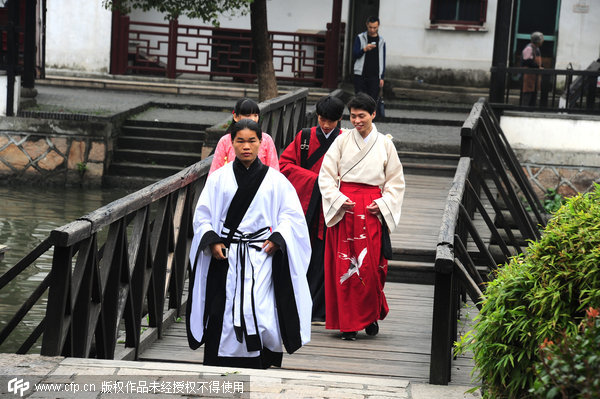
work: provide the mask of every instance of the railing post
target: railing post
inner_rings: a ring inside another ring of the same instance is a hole
[[[26,4],[25,19],[24,55],[23,53],[24,61],[24,67],[22,77],[22,86],[29,89],[34,89],[35,73],[35,54],[36,50],[35,46],[36,36],[36,0],[27,0]]]
[[[55,246],[51,274],[51,278],[47,304],[45,329],[42,342],[41,355],[48,356],[57,356],[61,355],[66,335],[65,330],[70,320],[65,317],[72,312],[67,312],[67,305],[70,311],[70,304],[66,302],[70,297],[72,247],[63,247]]]
[[[121,14],[117,11],[114,10],[112,19],[113,23],[112,32],[111,55],[111,74],[125,74],[127,71],[129,47],[129,30],[130,18]]]
[[[586,80],[583,81],[587,83],[586,108],[591,111],[594,107],[595,100],[596,94],[597,89],[596,91],[598,76],[588,76]]]
[[[511,23],[513,4],[513,0],[503,0],[498,2],[496,16],[496,20],[492,63],[492,67],[503,68],[507,66],[510,37]],[[489,101],[493,103],[502,103],[503,95],[506,84],[506,73],[504,70],[496,71],[492,70],[491,77],[491,82],[489,96]]]
[[[177,54],[178,22],[177,18],[169,21],[168,45],[167,64],[167,78],[174,79],[176,75]]]
[[[338,75],[339,53],[340,47],[339,43],[340,39],[341,14],[342,0],[333,0],[332,18],[332,22],[327,24],[325,51],[326,57],[325,56],[324,74],[323,87],[330,88],[337,88]]]
[[[7,45],[7,68],[6,66],[7,83],[6,116],[14,116],[15,84],[18,65],[18,36],[17,29],[19,22],[19,3],[14,1],[7,2],[8,12]]]
[[[435,277],[432,332],[430,368],[429,384],[443,385],[447,385],[450,380],[451,363],[452,355],[452,336],[453,329],[452,325],[454,302],[457,298],[453,298],[454,287],[453,286],[453,262],[449,259],[437,258],[435,265]],[[449,246],[445,244],[446,248],[437,248],[451,253]]]

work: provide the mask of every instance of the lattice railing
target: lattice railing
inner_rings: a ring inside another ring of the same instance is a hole
[[[252,83],[256,77],[256,72],[251,35],[249,30],[179,24],[176,20],[165,23],[157,23],[132,21],[127,17],[121,17],[120,24],[123,33],[128,39],[128,45],[120,50],[127,53],[118,57],[123,65],[116,67],[114,73],[154,73],[173,78],[178,74],[202,74],[212,76],[226,76]],[[277,79],[319,84],[323,83],[326,64],[326,33],[287,32],[271,31],[270,36],[274,67]],[[332,62],[332,67],[339,69],[339,62]],[[341,54],[343,54],[343,40],[340,40]]]

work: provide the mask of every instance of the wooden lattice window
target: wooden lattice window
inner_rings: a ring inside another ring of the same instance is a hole
[[[486,21],[487,5],[487,0],[431,0],[430,19],[432,24],[453,24],[482,25]]]

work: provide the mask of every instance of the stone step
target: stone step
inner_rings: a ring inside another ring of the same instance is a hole
[[[188,129],[176,128],[158,125],[154,125],[150,126],[122,126],[121,131],[121,136],[129,137],[152,138],[177,139],[180,140],[194,140],[203,142],[206,138],[206,132],[202,129]]]
[[[387,117],[376,116],[373,122],[380,123],[386,123],[407,124],[422,125],[445,126],[455,126],[459,127],[464,124],[464,120],[460,119],[459,120],[450,118],[434,118],[402,116],[385,116]]]
[[[394,260],[388,260],[388,272],[386,281],[393,282],[397,282],[413,284],[424,284],[433,285],[435,277],[434,262],[428,262],[406,261]]]
[[[412,174],[432,176],[445,176],[450,177],[454,176],[456,170],[456,166],[448,165],[440,165],[428,163],[420,162],[410,162],[402,161],[403,169],[405,173],[408,172]]]
[[[182,168],[189,166],[200,160],[202,156],[202,153],[186,152],[151,151],[146,150],[120,149],[114,153],[114,162],[129,162],[148,165],[176,166]]]
[[[429,152],[405,151],[398,151],[398,155],[403,162],[408,161],[419,161],[426,160],[433,163],[447,165],[451,165],[456,167],[460,158],[461,157],[457,154],[435,153]]]
[[[485,95],[475,92],[458,92],[450,90],[439,90],[416,88],[394,87],[392,91],[395,97],[399,99],[405,99],[429,101],[452,102],[464,104],[477,102],[479,98],[483,97],[487,98],[487,94]]]
[[[170,139],[147,137],[123,136],[118,138],[117,143],[117,150],[130,149],[156,151],[179,152],[188,152],[201,153],[203,145],[203,141],[197,140]]]
[[[177,122],[169,121],[157,121],[141,119],[128,119],[123,123],[122,127],[156,127],[189,130],[197,131],[198,130],[202,131],[211,126],[210,124],[196,123]],[[201,105],[203,111],[207,106]]]
[[[130,189],[137,190],[144,188],[162,179],[155,177],[131,176],[122,176],[106,174],[103,178],[103,186],[108,187],[117,187]]]
[[[181,171],[183,168],[175,166],[156,165],[122,161],[123,162],[113,162],[109,168],[108,173],[111,176],[132,177],[155,178],[158,180],[168,177]]]
[[[425,81],[417,79],[410,80],[408,79],[400,79],[388,78],[387,81],[391,84],[393,83],[393,88],[408,88],[426,90],[432,90],[449,91],[457,93],[470,93],[479,94],[482,96],[487,96],[489,92],[489,87],[463,86],[458,85],[442,84],[429,83]]]
[[[175,79],[170,79],[162,77],[122,75],[100,75],[81,73],[77,74],[72,71],[65,73],[59,70],[48,70],[44,78],[36,80],[37,84],[66,87],[78,87],[100,89],[123,90],[142,92],[148,92],[185,95],[194,95],[238,99],[242,97],[258,98],[258,86],[253,83],[247,84],[220,80],[216,81],[203,80],[203,76],[195,75],[188,77],[179,77]],[[315,102],[321,97],[328,94],[332,90],[316,87],[309,87],[308,101]],[[295,91],[298,87],[282,84],[278,84],[278,94],[282,95]]]
[[[429,175],[454,176],[459,158],[458,154],[447,154],[426,152],[406,151],[398,151],[398,154],[403,166],[405,173],[407,172],[420,175]]]

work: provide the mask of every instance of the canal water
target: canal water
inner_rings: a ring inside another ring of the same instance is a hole
[[[16,187],[0,187],[0,244],[10,247],[0,262],[0,275],[2,275],[32,250],[49,235],[51,231],[96,209],[128,194],[132,191],[121,188],[100,189],[80,188]],[[0,290],[0,332],[11,318],[51,269],[52,252],[51,249],[30,266],[13,281]],[[0,352],[15,352],[43,317],[46,310],[46,294],[29,313],[21,324],[0,347]],[[42,342],[40,338],[30,353],[38,352]]]

